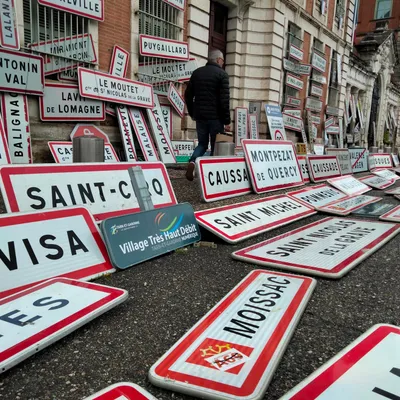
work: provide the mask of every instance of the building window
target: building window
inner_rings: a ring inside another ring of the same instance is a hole
[[[341,30],[343,26],[343,24],[345,13],[345,0],[337,0],[336,3],[336,11],[335,18],[337,26],[338,29]]]
[[[331,69],[329,85],[328,104],[330,106],[334,107],[338,107],[339,101],[339,94],[340,92],[338,76],[338,68],[337,59],[338,61],[337,52],[333,51],[332,55],[331,64]]]
[[[377,0],[376,2],[375,19],[382,19],[389,18],[391,15],[392,4],[392,0]]]
[[[299,48],[303,48],[302,32],[301,28],[294,24],[290,22],[289,21],[288,32],[288,50],[291,44],[292,44]]]
[[[316,0],[315,5],[315,6],[320,14],[325,15],[327,14],[328,8],[328,2],[329,0]],[[332,1],[334,1],[335,0],[330,0]]]
[[[46,62],[45,67],[45,71],[46,75],[51,75],[56,69],[63,70],[75,68],[78,65],[89,66],[95,64],[96,56],[88,36],[89,30],[89,19],[71,14],[38,4],[37,0],[23,0],[24,36],[24,48],[34,52],[51,56],[52,62]],[[77,48],[83,49],[82,51],[72,52],[62,45],[68,39],[77,44]]]

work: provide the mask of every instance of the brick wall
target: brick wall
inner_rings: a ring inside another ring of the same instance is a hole
[[[130,52],[131,48],[131,0],[108,0],[104,2],[105,12],[105,18],[104,22],[100,22],[98,30],[99,38],[99,69],[108,72],[114,45],[118,45],[126,50]],[[130,74],[130,67],[128,66],[127,78]]]
[[[334,21],[335,12],[336,4],[336,0],[330,0],[328,4],[328,19],[327,26],[329,30],[332,30]]]

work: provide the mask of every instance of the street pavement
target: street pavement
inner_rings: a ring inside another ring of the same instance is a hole
[[[150,384],[147,377],[150,367],[189,329],[232,289],[244,277],[257,266],[233,260],[230,256],[232,252],[324,218],[322,213],[255,237],[235,245],[226,244],[207,232],[202,239],[217,242],[217,249],[189,247],[187,251],[172,253],[97,280],[95,282],[129,290],[129,300],[4,373],[0,379],[0,398],[7,400],[35,400],[82,399],[114,383],[128,381],[140,385],[159,399],[189,400],[193,397],[161,389]],[[399,286],[400,234],[338,281],[317,278],[317,286],[274,375],[264,398],[270,400],[277,399],[327,361],[373,325],[380,323],[400,325],[400,295]],[[170,169],[169,173],[179,202],[190,202],[196,210],[237,203],[266,196],[249,195],[210,204],[201,203],[198,181],[187,182],[181,169]],[[382,191],[372,190],[369,195],[385,197],[382,202],[400,204],[394,197],[385,195]]]

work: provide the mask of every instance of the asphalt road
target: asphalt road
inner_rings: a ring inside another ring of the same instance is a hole
[[[214,240],[218,245],[218,249],[204,248],[190,248],[185,253],[172,253],[98,280],[96,282],[129,290],[129,300],[1,375],[0,382],[0,398],[7,400],[30,400],[81,399],[114,383],[128,381],[140,385],[159,399],[189,400],[193,397],[160,389],[150,384],[147,378],[148,370],[170,347],[247,274],[258,267],[234,260],[230,256],[233,251],[289,231],[322,218],[322,213],[256,237],[236,245],[228,245],[214,237],[204,236],[204,240]],[[373,325],[379,323],[400,324],[400,297],[399,284],[400,234],[340,280],[317,279],[318,283],[304,314],[265,394],[265,399],[276,400]],[[250,195],[211,204],[201,203],[197,182],[189,183],[184,178],[183,171],[170,170],[170,174],[179,202],[190,202],[197,210],[226,204],[243,202],[260,196]],[[375,190],[367,194],[385,197],[385,202],[399,204],[398,200]]]

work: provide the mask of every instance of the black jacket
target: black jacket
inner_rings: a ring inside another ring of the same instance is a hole
[[[192,75],[185,93],[185,99],[189,115],[195,120],[221,120],[225,126],[231,123],[230,114],[230,105],[229,76],[218,64],[209,61],[206,65],[195,70]]]

